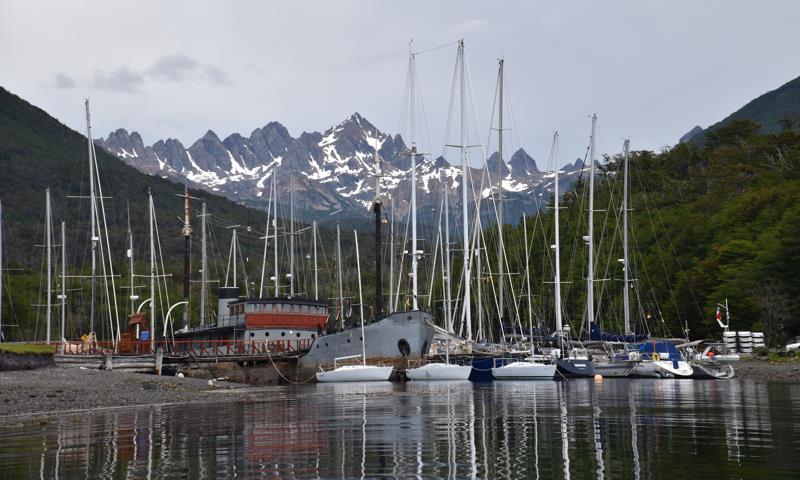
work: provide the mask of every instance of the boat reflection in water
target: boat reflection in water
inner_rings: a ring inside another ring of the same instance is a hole
[[[654,379],[633,381],[509,382],[474,384],[467,382],[426,382],[358,384],[324,384],[256,389],[240,394],[238,401],[89,411],[32,418],[0,419],[0,478],[210,478],[231,477],[310,478],[433,477],[462,478],[661,478],[682,473],[690,461],[693,475],[717,478],[741,477],[753,471],[766,478],[797,478],[800,471],[800,431],[800,386],[783,383],[749,382],[734,379],[728,382],[659,381]]]

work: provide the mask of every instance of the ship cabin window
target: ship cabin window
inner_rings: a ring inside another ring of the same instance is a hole
[[[263,309],[262,311],[266,313],[271,313],[272,311],[272,305],[270,304],[262,305]]]
[[[281,336],[284,337],[286,336],[286,332],[284,331],[285,332],[281,332]]]
[[[265,333],[265,337],[269,337],[270,333],[271,332],[267,331]]]
[[[298,338],[302,335],[301,334],[300,332],[297,332],[296,335]]]

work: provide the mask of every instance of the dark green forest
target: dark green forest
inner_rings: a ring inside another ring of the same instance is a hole
[[[704,144],[683,143],[658,154],[644,150],[630,153],[630,212],[631,277],[635,279],[632,306],[637,332],[648,331],[655,335],[683,337],[688,326],[691,338],[720,337],[721,331],[714,318],[718,303],[730,302],[731,329],[764,331],[768,342],[775,346],[800,332],[800,285],[797,281],[800,265],[800,132],[788,121],[779,133],[759,134],[759,124],[746,120],[737,120],[708,134]],[[622,161],[621,155],[605,158],[595,192],[595,213],[596,278],[603,280],[596,284],[597,317],[605,330],[622,331],[621,247]],[[586,210],[587,186],[585,176],[562,199],[561,241],[565,312],[576,328],[583,321],[585,305],[586,245],[579,238],[586,234]],[[552,276],[552,258],[548,247],[552,242],[552,208],[538,218],[528,220],[529,236],[546,237],[546,241],[533,242],[531,265],[535,270],[539,264],[544,277]],[[532,288],[538,312],[551,316],[552,286],[540,283],[539,292]],[[524,250],[510,247],[511,264],[524,265]],[[506,227],[506,238],[521,239],[520,227]]]

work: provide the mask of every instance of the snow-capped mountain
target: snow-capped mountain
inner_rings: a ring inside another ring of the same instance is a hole
[[[396,213],[402,214],[407,210],[410,190],[410,160],[408,149],[401,136],[383,133],[357,112],[324,132],[303,133],[297,138],[292,137],[284,126],[275,121],[256,129],[247,137],[235,133],[222,140],[211,130],[187,148],[175,139],[160,140],[147,147],[138,133],[120,129],[97,141],[98,145],[143,172],[172,179],[227,196],[231,199],[257,207],[266,207],[271,193],[272,175],[276,174],[279,202],[285,203],[286,194],[293,185],[298,209],[321,214],[340,209],[351,210],[359,215],[367,211],[375,195],[375,148],[381,156],[380,177],[382,195],[392,198]],[[501,166],[496,152],[488,159],[486,169],[471,168],[473,191],[486,197],[491,196],[501,174],[507,195],[535,194],[552,188],[552,180],[537,168],[536,161],[520,148]],[[442,158],[418,157],[417,174],[420,209],[437,205],[446,181],[450,189],[461,189],[461,168]],[[523,202],[516,208],[530,212],[536,209],[533,201]],[[581,171],[579,162],[569,172]],[[565,184],[571,183],[570,175],[564,175]],[[453,195],[455,204],[461,196]]]

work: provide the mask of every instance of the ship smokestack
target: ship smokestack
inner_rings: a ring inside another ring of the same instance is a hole
[[[373,210],[375,214],[375,276],[376,280],[375,293],[375,319],[378,320],[383,316],[382,291],[382,206],[380,194],[380,179],[381,175],[380,160],[377,143],[375,149],[375,196]]]

